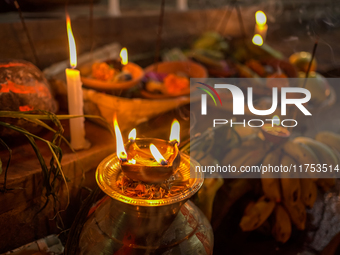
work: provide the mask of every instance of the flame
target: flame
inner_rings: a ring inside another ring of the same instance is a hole
[[[272,125],[275,126],[273,125],[279,126],[280,124],[280,120],[279,116],[275,115],[274,115],[272,119]]]
[[[124,65],[128,64],[128,53],[126,48],[125,47],[121,49],[120,54],[121,60],[121,64]]]
[[[127,161],[129,162],[128,163],[132,164],[136,164],[136,160],[135,159],[131,159]]]
[[[137,139],[136,138],[136,128],[135,128],[131,130],[128,136],[128,139],[133,140]]]
[[[76,67],[77,63],[77,59],[76,46],[74,37],[72,31],[70,18],[68,14],[66,14],[67,30],[68,39],[69,45],[70,63],[71,67],[74,68]]]
[[[122,136],[121,131],[120,131],[116,117],[115,115],[114,118],[114,127],[116,139],[116,153],[117,157],[121,160],[126,160],[127,158],[127,154],[125,150]]]
[[[174,119],[171,126],[170,139],[169,137],[170,142],[174,141],[180,143],[180,126],[179,122],[175,119]]]
[[[256,24],[260,26],[264,26],[266,24],[267,18],[264,12],[260,11],[257,11],[255,14]]]
[[[154,144],[150,144],[150,149],[151,153],[155,159],[159,164],[164,164],[164,162],[166,162],[164,158],[157,148]]]
[[[261,35],[257,34],[255,34],[252,40],[253,44],[260,46],[264,45],[263,44],[263,40]]]

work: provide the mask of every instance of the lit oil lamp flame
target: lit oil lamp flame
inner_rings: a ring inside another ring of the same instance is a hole
[[[255,13],[255,17],[256,23],[257,25],[262,26],[266,25],[267,18],[264,12],[260,11],[258,11]]]
[[[128,162],[130,164],[134,164],[132,165],[136,164],[136,160],[134,159],[129,159]]]
[[[129,64],[128,63],[128,53],[126,48],[125,47],[120,51],[121,63],[123,65]]]
[[[177,142],[179,145],[180,141],[180,125],[179,123],[175,118],[172,123],[171,128],[170,136],[169,138],[170,142]]]
[[[131,130],[128,136],[128,139],[134,141],[136,138],[136,128],[135,128]]]
[[[275,144],[279,144],[284,142],[284,141],[288,140],[290,136],[290,132],[284,127],[280,125],[280,120],[279,116],[275,115],[274,115],[272,119],[271,118],[272,122],[271,124],[268,123],[263,125],[261,129],[262,131],[263,136],[264,134],[265,139]]]
[[[157,148],[154,144],[150,144],[150,149],[151,153],[157,162],[162,165],[167,165],[168,162],[167,162]]]
[[[124,144],[121,132],[119,128],[118,123],[115,115],[114,118],[114,128],[116,139],[116,154],[118,158],[122,161],[127,161],[127,154],[124,147]]]
[[[264,45],[263,44],[263,39],[261,35],[257,34],[256,33],[252,39],[253,44],[260,46]]]
[[[278,126],[280,125],[280,120],[279,116],[275,115],[274,115],[272,119],[272,125],[275,126],[273,125]]]
[[[66,14],[67,32],[69,45],[70,63],[70,64],[72,68],[75,68],[77,64],[77,56],[75,40],[72,31],[70,18],[68,14]]]

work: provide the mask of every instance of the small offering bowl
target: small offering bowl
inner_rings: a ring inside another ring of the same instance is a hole
[[[290,132],[285,128],[281,126],[272,126],[272,124],[264,124],[261,128],[261,130],[266,140],[267,140],[273,143],[278,144],[282,143],[288,140],[290,136]]]
[[[149,138],[137,138],[126,143],[125,148],[128,156],[127,160],[121,161],[121,169],[124,174],[129,178],[134,180],[138,180],[142,181],[146,183],[160,183],[168,179],[171,175],[175,174],[178,167],[180,163],[180,156],[177,144],[178,143],[166,141],[161,139]],[[156,161],[151,153],[149,148],[150,144],[154,144],[163,156],[165,160],[164,165]]]

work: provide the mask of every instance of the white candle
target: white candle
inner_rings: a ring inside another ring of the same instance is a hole
[[[70,115],[83,115],[83,100],[82,83],[80,77],[80,72],[75,69],[77,63],[76,48],[75,41],[72,32],[70,20],[67,15],[67,31],[69,44],[70,56],[70,63],[72,68],[68,68],[65,70],[66,74],[67,85],[68,99],[68,107]],[[71,144],[72,148],[76,150],[88,148],[90,147],[90,144],[85,138],[84,117],[70,119],[70,128]]]
[[[108,14],[114,16],[119,16],[121,14],[120,9],[120,3],[119,1],[121,0],[108,0]]]
[[[188,8],[187,0],[177,0],[177,9],[180,11],[186,11]]]
[[[267,19],[265,13],[261,11],[257,11],[255,15],[256,22],[254,34],[257,34],[261,36],[263,40],[264,41],[265,41],[267,32],[268,26],[266,23]]]

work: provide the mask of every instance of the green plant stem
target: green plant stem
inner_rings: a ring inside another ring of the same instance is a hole
[[[4,192],[6,192],[7,188],[6,190],[7,177],[8,169],[11,161],[12,155],[12,151],[4,141],[0,138],[0,143],[8,150],[9,154],[9,155],[6,167],[4,174],[3,193]]]
[[[34,111],[30,111],[25,113],[21,112],[5,111],[0,111],[0,117],[18,118],[31,119],[49,120],[51,119],[50,117],[46,115],[36,114],[31,114],[29,113],[34,113]],[[82,117],[102,120],[107,126],[112,135],[114,136],[114,131],[110,124],[106,121],[103,117],[95,115],[55,115],[56,118],[60,120],[65,120],[69,119]]]
[[[43,127],[54,133],[52,140],[50,141],[31,133],[25,129],[2,121],[0,121],[0,125],[18,132],[26,136],[34,151],[39,161],[42,170],[43,178],[43,185],[46,190],[45,197],[46,195],[46,201],[43,206],[38,212],[37,214],[42,211],[46,207],[50,200],[50,196],[52,196],[55,202],[59,202],[56,193],[56,181],[60,175],[65,184],[67,193],[67,202],[66,209],[69,205],[70,201],[69,187],[68,186],[66,177],[63,172],[61,164],[62,152],[60,147],[61,141],[65,141],[69,148],[75,153],[75,151],[67,140],[63,135],[64,130],[60,120],[65,120],[82,117],[102,120],[106,125],[112,136],[115,136],[113,128],[103,117],[94,115],[56,115],[53,113],[41,110],[24,112],[18,111],[0,111],[0,118],[9,118],[22,119]],[[35,140],[35,139],[46,143],[53,156],[50,161],[50,168],[47,167],[45,160],[40,152]],[[7,174],[12,155],[12,152],[5,142],[0,139],[0,143],[9,151],[9,158],[5,172],[4,185],[4,190],[6,192]],[[58,130],[54,129],[49,125],[42,121],[45,120],[50,120],[57,126]],[[51,173],[53,173],[53,177],[51,180]],[[60,211],[56,212],[58,216]]]

